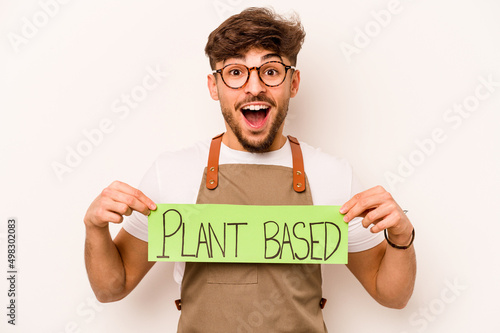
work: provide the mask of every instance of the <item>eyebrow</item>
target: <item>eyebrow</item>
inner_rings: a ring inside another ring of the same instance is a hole
[[[276,57],[280,59],[282,61],[283,61],[282,57],[278,54],[274,53],[270,53],[270,54],[265,55],[262,57],[261,58],[262,61],[267,60],[267,59]]]
[[[279,54],[275,53],[270,53],[261,57],[261,61],[263,61],[267,60],[271,58],[279,58],[283,63],[283,60],[281,56]],[[225,60],[224,59],[223,66],[226,65],[226,61],[229,59],[243,60],[247,58],[245,57],[247,56],[240,54],[231,57]]]

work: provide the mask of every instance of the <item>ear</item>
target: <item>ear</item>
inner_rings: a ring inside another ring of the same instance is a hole
[[[207,77],[207,83],[210,95],[213,100],[219,100],[218,94],[217,83],[215,76],[213,74],[209,74]]]
[[[300,83],[300,71],[298,70],[294,70],[290,87],[290,97],[295,97],[297,94],[299,89]]]

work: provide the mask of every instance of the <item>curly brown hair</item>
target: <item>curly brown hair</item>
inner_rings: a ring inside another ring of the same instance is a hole
[[[292,65],[296,65],[297,57],[305,38],[305,32],[299,18],[295,15],[288,19],[275,13],[272,9],[264,8],[250,7],[238,14],[232,16],[225,21],[209,35],[205,50],[206,55],[209,57],[211,67],[214,69],[217,62],[222,61],[234,56],[242,56],[248,51],[253,48],[260,48],[265,49],[286,57],[290,60]]]

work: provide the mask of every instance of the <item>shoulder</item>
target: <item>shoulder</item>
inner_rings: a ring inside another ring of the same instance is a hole
[[[159,154],[143,180],[142,185],[144,193],[149,192],[154,196],[153,200],[160,202],[194,203],[199,185],[203,175],[203,171],[206,166],[208,156],[209,140],[198,143],[178,149],[165,151]]]
[[[314,203],[318,205],[341,205],[350,198],[352,189],[352,183],[353,175],[352,168],[347,159],[338,157],[324,152],[321,149],[312,147],[306,143],[300,142],[304,159],[304,168],[310,184]]]
[[[194,144],[176,149],[167,150],[160,153],[155,160],[155,164],[166,166],[178,164],[190,163],[195,163],[207,157],[209,149],[209,140],[201,141]]]
[[[157,175],[159,181],[166,177],[172,178],[173,177],[178,177],[186,174],[186,176],[202,172],[207,162],[209,146],[209,140],[194,143],[194,144],[176,149],[172,149],[161,152],[156,158],[153,164],[152,168]]]
[[[352,168],[350,164],[347,159],[335,156],[322,151],[320,148],[315,148],[304,142],[300,142],[300,144],[304,158],[304,165],[306,169],[310,168],[316,172],[329,172],[340,173],[343,175],[352,175]]]

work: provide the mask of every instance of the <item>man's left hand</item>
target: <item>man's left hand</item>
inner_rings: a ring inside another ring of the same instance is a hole
[[[349,222],[356,217],[363,217],[362,224],[366,229],[372,224],[371,232],[376,233],[386,229],[392,242],[400,245],[404,245],[410,242],[413,226],[402,209],[395,201],[390,193],[385,190],[382,186],[377,186],[359,193],[354,196],[341,207],[340,213],[345,214],[344,221]]]

